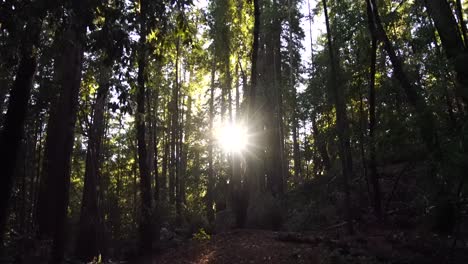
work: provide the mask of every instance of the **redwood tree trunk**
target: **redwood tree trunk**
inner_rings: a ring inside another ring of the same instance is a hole
[[[150,172],[148,166],[146,139],[145,114],[145,91],[147,50],[146,43],[147,28],[146,21],[146,9],[148,4],[145,0],[141,0],[140,28],[140,35],[138,59],[138,70],[137,83],[136,100],[137,106],[136,123],[136,127],[138,151],[138,158],[140,182],[140,197],[141,201],[139,227],[140,236],[139,239],[139,248],[142,255],[150,254],[152,249],[153,239],[153,228],[151,220],[152,212],[152,204],[151,185]]]
[[[110,84],[109,84],[111,69],[108,65],[104,69],[100,74],[105,77],[100,81],[93,113],[93,122],[90,127],[86,159],[85,170],[83,195],[82,200],[79,226],[79,230],[77,238],[76,251],[78,257],[82,260],[88,262],[103,252],[102,247],[102,241],[98,241],[103,228],[102,221],[100,218],[98,203],[98,179],[101,167],[101,151],[102,139],[104,135],[104,115],[108,92]]]
[[[214,219],[214,214],[213,205],[214,199],[213,195],[214,187],[214,178],[213,155],[213,150],[214,140],[212,134],[209,139],[208,148],[208,179],[206,197],[206,204],[207,216],[209,223],[213,223]],[[215,59],[213,58],[211,73],[211,77],[210,100],[210,123],[209,125],[210,131],[213,131],[214,117],[214,103],[215,69]]]
[[[337,131],[339,142],[339,153],[342,164],[343,183],[343,187],[345,194],[344,208],[345,212],[347,232],[352,235],[353,229],[351,212],[349,183],[349,179],[352,179],[353,175],[353,171],[351,150],[350,141],[348,119],[346,113],[346,104],[344,94],[344,87],[339,79],[339,63],[338,58],[335,57],[335,53],[332,41],[331,33],[326,0],[323,0],[325,19],[327,31],[327,41],[329,52],[330,64],[331,68],[330,75],[330,86],[336,109],[336,115]]]
[[[458,80],[457,91],[458,95],[464,100],[465,104],[468,104],[468,66],[468,54],[467,49],[465,46],[457,24],[449,4],[446,0],[425,0],[425,2],[428,12],[433,20],[440,37],[444,49],[450,62],[452,63],[457,74],[457,82]],[[464,33],[466,38],[466,26],[461,28],[464,29],[463,35]]]
[[[0,177],[0,252],[3,245],[5,227],[8,217],[8,208],[14,180],[14,171],[17,160],[21,139],[23,135],[27,107],[31,89],[33,84],[33,78],[36,71],[36,67],[37,61],[33,49],[38,45],[40,29],[40,22],[34,22],[27,25],[28,38],[24,39],[20,49],[20,62],[16,73],[16,77],[11,90],[8,108],[2,132],[0,136],[0,167],[3,169]],[[4,97],[0,97],[3,103]]]
[[[374,18],[372,13],[372,9],[369,1],[365,1],[367,2],[367,10],[369,30],[371,35],[371,59],[370,64],[369,87],[369,173],[370,181],[373,187],[373,197],[374,213],[379,220],[383,219],[382,218],[381,199],[381,194],[379,181],[377,172],[376,161],[376,149],[375,136],[376,114],[375,82],[376,66],[377,44],[378,44],[377,37],[377,33]]]
[[[60,93],[52,108],[49,120],[47,133],[42,185],[38,203],[38,220],[40,237],[53,237],[54,241],[51,263],[62,263],[64,254],[66,242],[67,213],[69,198],[69,191],[71,168],[71,157],[74,140],[74,134],[79,92],[81,81],[86,26],[78,14],[71,17],[71,22],[67,27],[60,41],[61,47],[57,61],[56,74],[55,78],[58,84]]]
[[[176,45],[176,56],[175,75],[174,86],[172,92],[172,99],[170,104],[171,124],[171,154],[169,172],[169,199],[171,204],[175,204],[176,200],[177,179],[178,157],[176,154],[178,150],[177,143],[179,125],[178,119],[179,113],[178,109],[179,87],[179,53],[180,41],[178,38]]]

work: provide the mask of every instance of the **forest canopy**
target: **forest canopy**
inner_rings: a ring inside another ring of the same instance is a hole
[[[233,229],[271,230],[285,232],[325,232],[324,237],[342,237],[387,230],[418,230],[414,237],[425,239],[422,234],[438,234],[432,261],[443,263],[436,256],[450,256],[460,262],[467,247],[468,93],[468,63],[467,2],[460,0],[140,0],[10,0],[0,2],[0,263],[62,263],[69,261],[101,263],[112,260],[132,260],[165,252],[188,241],[203,241]],[[415,239],[412,244],[424,246]]]

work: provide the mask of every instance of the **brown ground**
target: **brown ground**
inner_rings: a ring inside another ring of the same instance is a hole
[[[172,263],[189,264],[202,264],[209,263],[232,264],[236,263],[240,264],[245,263],[276,263],[280,264],[293,263],[309,263],[313,264],[318,263],[316,250],[313,244],[307,243],[297,243],[283,242],[276,239],[277,233],[272,231],[250,230],[235,230],[233,231],[216,235],[207,241],[192,241],[175,249],[172,249],[159,257],[155,257],[151,263],[166,264]]]
[[[414,263],[418,264],[463,263],[468,263],[468,252],[465,246],[458,247],[454,250],[451,246],[453,239],[442,239],[432,236],[414,238],[408,234],[391,231],[357,235],[349,237],[344,236],[339,239],[331,239],[335,237],[331,232],[319,234],[281,233],[270,231],[241,229],[215,235],[208,240],[201,241],[191,240],[175,248],[169,249],[162,254],[141,260],[127,263],[144,264],[219,264],[252,264],[263,263],[284,264],[288,263],[333,264],[361,264],[365,263],[380,264],[386,263],[399,264],[405,264]]]

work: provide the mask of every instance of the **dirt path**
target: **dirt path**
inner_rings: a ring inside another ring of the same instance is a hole
[[[161,255],[129,263],[143,264],[243,264],[271,263],[276,264],[296,263],[323,264],[361,264],[365,263],[380,264],[389,263],[402,264],[415,263],[419,264],[462,263],[468,263],[468,252],[463,248],[454,251],[454,258],[448,259],[448,246],[444,251],[442,245],[447,243],[433,236],[414,240],[407,236],[390,232],[364,236],[360,235],[338,239],[332,239],[332,234],[323,233],[308,236],[298,233],[281,233],[270,231],[241,229],[215,235],[208,240],[203,241],[191,240],[167,251]]]
[[[178,249],[174,249],[154,259],[153,263],[171,263],[190,264],[221,263],[230,264],[239,263],[276,263],[280,264],[293,263],[309,263],[313,264],[318,263],[317,258],[317,251],[314,245],[306,243],[290,243],[277,240],[275,232],[255,230],[236,230],[213,236],[211,240],[202,242],[191,242]]]

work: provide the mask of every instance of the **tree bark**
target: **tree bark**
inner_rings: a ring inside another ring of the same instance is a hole
[[[346,104],[344,94],[344,89],[343,85],[339,79],[339,61],[335,54],[331,33],[326,0],[323,0],[325,19],[327,31],[327,41],[329,52],[330,64],[331,68],[330,73],[330,87],[334,100],[336,111],[337,132],[339,141],[339,153],[342,164],[343,184],[343,188],[345,195],[344,207],[346,220],[347,221],[346,228],[349,234],[353,234],[353,229],[350,199],[349,179],[353,179],[353,171],[351,150],[350,141],[348,119],[346,113]]]
[[[159,164],[158,160],[159,156],[158,143],[159,143],[158,136],[157,117],[159,105],[159,89],[158,87],[154,99],[156,103],[150,119],[151,119],[152,125],[151,137],[153,148],[154,155],[153,160],[154,174],[155,184],[154,197],[155,201],[159,201],[160,199],[161,188],[161,184],[159,172]]]
[[[289,77],[290,87],[293,98],[292,130],[293,134],[293,149],[294,171],[294,177],[297,182],[301,176],[301,165],[299,144],[299,140],[298,131],[299,127],[298,116],[297,93],[295,87],[295,82],[293,72],[293,64],[292,29],[292,21],[291,12],[292,6],[291,1],[293,0],[288,0],[288,10],[289,32],[288,30],[289,37],[288,41],[289,61]]]
[[[231,195],[233,211],[235,215],[236,221],[236,227],[241,228],[243,223],[242,214],[242,198],[241,167],[241,162],[240,153],[234,152],[232,155],[232,184]],[[236,84],[235,83],[236,95],[235,101],[236,105],[236,124],[239,124],[241,120],[240,97],[239,87],[240,83],[239,84],[240,75],[238,74],[239,66],[240,62],[237,63],[235,68]]]
[[[178,158],[177,153],[178,149],[177,147],[177,143],[179,124],[178,120],[179,112],[178,108],[179,90],[179,55],[180,41],[181,40],[177,39],[176,48],[175,76],[174,87],[172,93],[172,98],[170,107],[171,115],[171,157],[169,171],[169,199],[171,204],[175,204],[176,200],[177,178]]]
[[[86,158],[83,195],[82,200],[79,226],[79,230],[77,238],[77,243],[76,254],[81,260],[87,262],[91,261],[96,257],[103,252],[102,243],[99,239],[103,229],[103,221],[100,217],[98,202],[98,190],[99,182],[98,178],[100,174],[101,166],[101,151],[102,139],[104,135],[104,115],[110,83],[111,71],[111,65],[109,66],[104,66],[100,73],[102,80],[99,81],[99,87],[97,92],[96,101],[94,105],[92,123],[88,133],[89,137],[88,142]]]
[[[14,181],[14,171],[17,160],[21,139],[23,135],[28,102],[33,82],[34,75],[36,71],[37,61],[34,48],[38,46],[41,23],[36,21],[29,23],[26,29],[29,36],[22,41],[20,49],[20,60],[16,74],[15,80],[11,89],[10,99],[4,125],[0,138],[0,166],[2,169],[2,174],[0,178],[0,253],[3,246],[4,234],[8,216],[8,209]],[[0,98],[3,102],[4,98]]]
[[[260,36],[260,9],[259,0],[253,0],[254,10],[254,17],[253,40],[252,44],[251,67],[251,74],[250,88],[248,102],[247,121],[248,119],[248,133],[252,144],[259,144],[259,137],[254,135],[261,130],[258,123],[256,111],[256,98],[258,78],[258,65],[257,67]],[[247,185],[248,190],[247,194],[250,195],[259,188],[258,179],[259,176],[255,167],[258,167],[258,160],[260,157],[258,151],[252,150],[252,153],[247,157],[246,172],[246,176],[248,180]]]
[[[162,169],[160,183],[160,199],[163,203],[168,201],[167,186],[167,181],[168,173],[167,175],[168,167],[168,162],[170,149],[168,137],[169,137],[168,132],[168,128],[166,128],[164,132],[163,138],[163,142],[164,152],[162,160]]]
[[[381,197],[381,193],[376,164],[376,148],[375,137],[376,115],[376,106],[375,85],[376,65],[377,47],[378,43],[377,34],[377,30],[375,26],[374,16],[373,16],[371,4],[369,0],[367,0],[367,5],[368,25],[371,37],[371,55],[369,79],[369,121],[368,125],[369,129],[369,175],[370,181],[373,187],[373,197],[374,213],[378,220],[382,220]]]
[[[60,93],[53,105],[49,120],[46,142],[45,156],[43,168],[43,178],[41,192],[39,196],[38,215],[39,233],[40,237],[54,237],[51,263],[61,263],[63,260],[66,242],[67,211],[69,200],[69,190],[71,170],[71,156],[73,148],[75,126],[79,92],[81,81],[83,56],[86,28],[82,15],[77,6],[73,6],[76,12],[61,38],[61,50],[58,54],[55,78],[59,88]]]
[[[380,186],[377,172],[376,161],[376,148],[375,137],[376,115],[376,108],[375,85],[376,66],[377,46],[378,42],[377,35],[377,31],[371,6],[369,1],[367,1],[367,6],[368,24],[371,37],[371,59],[370,63],[369,86],[369,170],[370,174],[369,175],[373,188],[373,197],[374,213],[379,220],[382,220],[381,195]]]
[[[181,108],[180,113],[178,119],[178,128],[177,135],[178,133],[177,146],[177,162],[176,185],[176,225],[181,227],[182,223],[183,211],[182,205],[184,193],[182,189],[184,175],[183,162],[184,150],[183,146],[184,134],[183,124],[184,122],[183,117],[184,119],[184,106],[185,100],[183,95],[181,95],[181,100],[180,104]]]
[[[136,127],[138,150],[138,157],[140,184],[140,197],[141,201],[139,225],[139,249],[142,255],[146,255],[150,254],[152,250],[153,238],[152,213],[152,205],[151,182],[150,172],[148,167],[147,148],[146,144],[145,107],[145,89],[146,77],[147,43],[146,45],[147,27],[146,8],[148,8],[148,2],[143,0],[139,3],[141,4],[140,25],[140,35],[138,57],[138,65],[137,88],[136,95],[137,111],[135,121],[136,119]]]
[[[449,4],[446,0],[424,0],[429,14],[433,20],[440,37],[444,49],[449,60],[453,64],[457,78],[457,90],[458,96],[462,98],[465,104],[468,104],[468,68],[465,66],[468,65],[468,54],[467,49],[465,46],[457,24]],[[464,33],[466,37],[466,27]]]
[[[214,184],[214,178],[213,155],[214,139],[212,134],[209,138],[208,149],[208,179],[206,197],[206,203],[207,217],[210,224],[214,223],[214,215],[213,204],[214,196],[213,198]],[[214,124],[214,99],[215,79],[216,67],[215,58],[213,57],[211,73],[210,98],[210,104],[209,108],[210,114],[210,118],[209,131],[213,134]]]

